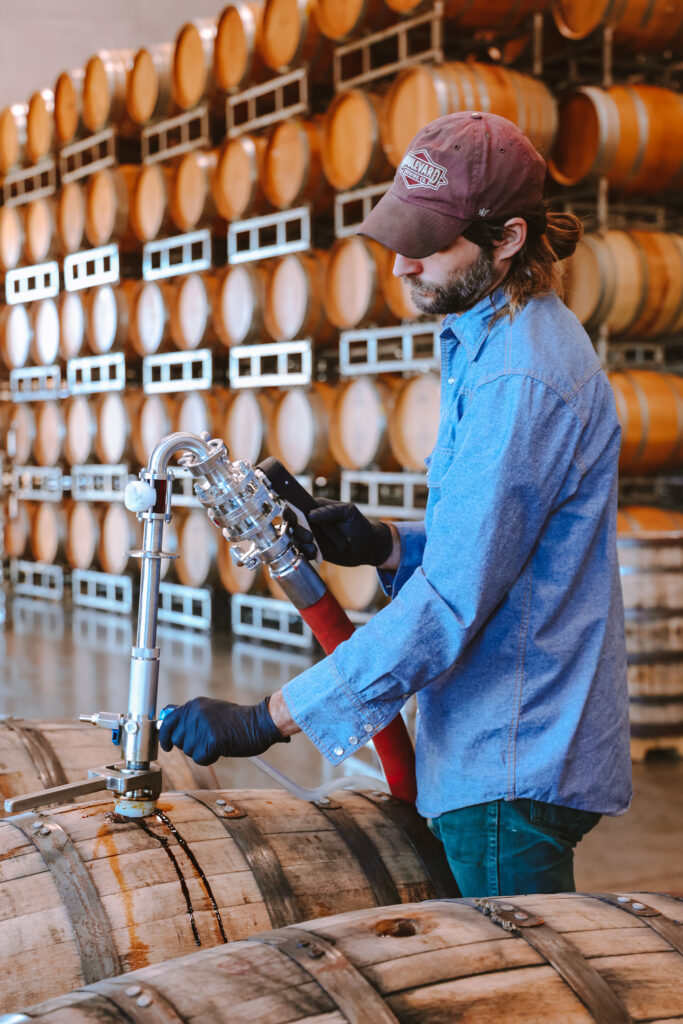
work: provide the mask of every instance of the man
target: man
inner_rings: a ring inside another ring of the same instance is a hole
[[[556,261],[572,253],[582,229],[572,215],[548,214],[542,200],[545,164],[519,129],[501,117],[469,111],[437,119],[416,135],[389,189],[360,230],[397,253],[394,273],[408,279],[417,308],[431,315],[443,315],[441,421],[428,466],[429,499],[424,523],[385,524],[368,521],[354,506],[323,502],[308,518],[324,557],[344,564],[375,563],[392,602],[326,658],[253,709],[199,698],[168,716],[161,732],[162,746],[178,745],[202,764],[224,755],[252,755],[302,729],[331,762],[337,764],[391,720],[412,693],[418,692],[417,767],[419,808],[444,846],[461,893],[474,896],[574,890],[573,847],[602,815],[625,812],[631,795],[623,610],[616,554],[617,465],[620,431],[611,389],[587,335],[553,290]],[[322,523],[340,523],[349,539],[345,550],[334,550],[317,531]]]

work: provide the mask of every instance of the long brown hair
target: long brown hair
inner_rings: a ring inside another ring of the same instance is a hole
[[[561,290],[561,270],[557,264],[572,254],[583,234],[583,225],[578,217],[570,213],[549,211],[548,204],[544,199],[536,208],[518,215],[527,223],[527,237],[525,243],[512,259],[510,267],[501,285],[507,299],[507,307],[500,313],[513,315],[520,311],[532,296],[546,293],[553,289]],[[476,221],[463,232],[464,237],[484,250],[492,258],[497,244],[503,240],[505,224],[511,217]]]

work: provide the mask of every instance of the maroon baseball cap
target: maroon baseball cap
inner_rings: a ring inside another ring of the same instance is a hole
[[[535,207],[542,198],[546,169],[545,161],[519,127],[504,117],[490,113],[466,111],[447,115],[432,121],[416,134],[399,166],[392,185],[361,225],[359,232],[379,242],[391,250],[412,259],[424,258],[450,245],[477,219],[519,215]]]

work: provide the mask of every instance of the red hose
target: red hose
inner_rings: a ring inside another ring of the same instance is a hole
[[[403,719],[400,714],[390,724],[374,736],[373,741],[382,765],[390,791],[395,796],[409,803],[414,803],[417,795],[414,749]],[[317,638],[326,654],[330,654],[341,643],[353,634],[354,626],[332,593],[328,590],[321,599],[309,608],[300,609],[300,614]]]

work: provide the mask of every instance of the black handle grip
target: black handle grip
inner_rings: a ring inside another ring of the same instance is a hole
[[[268,457],[259,463],[258,467],[264,473],[276,494],[301,511],[305,516],[318,506],[316,499],[300,484],[294,475],[283,464],[273,457]],[[317,532],[325,537],[336,550],[341,551],[348,547],[349,539],[343,528],[334,524],[316,527]]]

